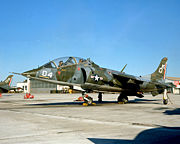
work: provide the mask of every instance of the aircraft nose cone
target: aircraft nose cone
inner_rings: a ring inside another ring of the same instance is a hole
[[[37,72],[37,70],[35,69],[27,71],[26,71],[22,73],[22,75],[27,76],[35,77]]]

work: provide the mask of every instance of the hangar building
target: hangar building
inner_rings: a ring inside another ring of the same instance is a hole
[[[176,77],[166,77],[166,82],[168,83],[169,82],[173,83],[176,87],[174,88],[172,88],[172,93],[175,94],[180,94],[180,78]]]
[[[31,79],[28,79],[23,82],[19,82],[17,83],[17,87],[23,88],[22,89],[25,94],[26,93],[53,93],[68,92],[69,88],[68,86],[62,86],[50,83],[39,81]]]

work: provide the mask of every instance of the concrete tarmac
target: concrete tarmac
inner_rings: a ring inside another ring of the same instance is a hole
[[[82,106],[82,102],[74,102],[73,100],[77,99],[82,94],[34,94],[35,98],[33,99],[24,99],[24,94],[2,94],[0,101],[0,143],[3,144],[58,144],[100,144],[115,144],[119,143],[123,144],[142,143],[146,144],[155,143],[180,143],[180,95],[169,94],[171,102],[167,105],[162,105],[162,94],[155,97],[146,94],[144,98],[129,97],[129,104],[117,104],[116,100],[119,94],[104,94],[102,103],[97,102],[98,94],[89,94],[94,100],[97,106]]]

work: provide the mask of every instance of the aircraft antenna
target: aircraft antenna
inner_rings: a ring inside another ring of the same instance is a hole
[[[127,65],[128,64],[126,64],[121,71],[121,74],[123,72]]]

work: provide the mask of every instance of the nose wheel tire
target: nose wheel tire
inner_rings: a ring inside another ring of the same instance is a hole
[[[89,96],[85,96],[87,97],[84,97],[84,102],[88,105],[92,105],[93,103],[93,98]]]

